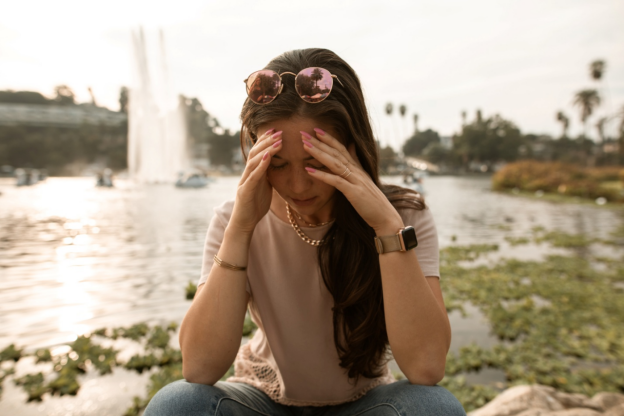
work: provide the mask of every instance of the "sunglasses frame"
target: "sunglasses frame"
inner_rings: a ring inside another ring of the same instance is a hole
[[[313,69],[318,68],[328,72],[332,79],[336,79],[344,89],[343,83],[339,80],[338,76],[333,74],[328,70],[324,68],[320,67],[309,67],[301,70],[296,74],[292,72],[283,72],[281,73],[268,69],[259,70],[252,73],[243,81],[246,86],[246,91],[249,99],[256,104],[260,105],[264,105],[272,103],[277,97],[282,92],[284,85],[282,81],[282,76],[287,74],[295,76],[295,89],[296,87],[296,80],[300,73],[308,69]],[[253,100],[249,95],[249,87],[246,82],[256,73],[262,71],[271,71],[277,75],[280,80],[280,86],[278,91],[274,98],[270,101],[265,103],[259,103]],[[314,102],[306,101],[297,91],[297,94],[304,102],[312,104],[317,104],[322,102],[330,95],[333,88],[333,81],[332,83],[332,87],[330,91],[325,98],[319,101]]]

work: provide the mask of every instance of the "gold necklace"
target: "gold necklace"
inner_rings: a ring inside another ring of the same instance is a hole
[[[319,240],[315,240],[308,237],[300,228],[296,223],[290,210],[289,204],[286,203],[287,216],[291,225],[299,237],[305,242],[309,244],[314,246],[318,246],[322,245],[325,241],[324,239]],[[317,224],[318,226],[330,223],[332,221],[329,221],[325,223]]]
[[[329,221],[316,224],[313,224],[309,223],[306,221],[299,215],[298,215],[295,210],[295,215],[298,219],[306,224],[306,226],[311,227],[317,227],[325,225],[330,223],[334,221],[335,220],[331,220]],[[289,207],[287,203],[287,210],[289,210]]]

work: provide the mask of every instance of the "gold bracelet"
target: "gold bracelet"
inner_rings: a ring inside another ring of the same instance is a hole
[[[239,267],[223,261],[216,255],[214,257],[215,264],[216,263],[221,267],[227,268],[233,270],[238,270],[243,271],[247,269],[247,267]]]

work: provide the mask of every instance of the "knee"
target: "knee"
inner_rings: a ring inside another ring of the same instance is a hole
[[[440,386],[426,386],[410,384],[406,379],[392,384],[393,388],[391,392],[392,402],[399,411],[400,415],[413,415],[411,414],[424,415],[465,416],[466,414],[461,404],[454,395],[445,388]]]
[[[191,383],[184,380],[179,380],[167,385],[157,392],[150,401],[144,412],[144,416],[155,416],[178,415],[182,414],[189,415],[204,415],[209,411],[211,404],[215,402],[225,394],[222,391],[213,386]]]

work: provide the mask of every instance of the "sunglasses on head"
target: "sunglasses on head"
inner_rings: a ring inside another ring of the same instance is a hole
[[[248,96],[254,103],[261,104],[267,104],[271,102],[281,93],[283,88],[282,79],[282,75],[289,74],[295,76],[295,87],[296,91],[302,100],[309,103],[317,103],[321,102],[327,98],[332,91],[334,77],[344,88],[344,86],[337,76],[332,74],[326,69],[318,67],[310,67],[302,70],[297,74],[290,72],[284,72],[280,74],[272,70],[260,70],[253,73],[244,81],[246,85],[246,89]]]

